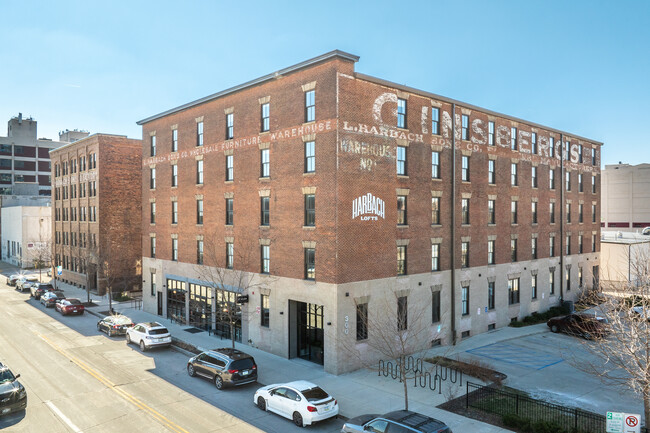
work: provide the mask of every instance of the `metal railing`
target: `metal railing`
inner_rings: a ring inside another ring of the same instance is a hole
[[[520,394],[499,389],[492,386],[485,386],[466,381],[466,406],[502,416],[509,415],[516,415],[533,423],[539,421],[557,424],[567,432],[594,433],[605,433],[606,427],[606,416],[575,408],[571,408],[539,400]]]
[[[433,364],[429,369],[425,368],[424,360],[421,358],[415,358],[412,356],[406,356],[393,361],[389,361],[379,360],[378,367],[378,375],[395,379],[399,379],[400,382],[412,380],[414,387],[428,388],[432,391],[438,391],[440,395],[442,392],[442,382],[447,380],[462,387],[463,378],[463,374],[461,370],[451,367]]]

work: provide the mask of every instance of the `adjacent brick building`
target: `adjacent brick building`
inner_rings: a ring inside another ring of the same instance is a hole
[[[374,348],[380,332],[372,326],[383,318],[397,317],[389,328],[409,335],[422,349],[432,344],[451,344],[458,339],[507,325],[510,321],[575,298],[579,288],[597,285],[599,224],[600,147],[602,143],[355,72],[357,56],[335,51],[140,121],[143,128],[142,177],[144,309],[229,336],[227,312],[237,311],[236,339],[282,356],[303,358],[324,364],[327,371],[342,373],[380,356]],[[256,282],[251,285],[223,284],[216,288],[203,271],[208,264],[250,272]],[[235,303],[236,295],[249,295],[246,302]],[[207,251],[214,251],[215,261],[206,263]]]
[[[53,257],[56,266],[62,266],[62,275],[57,277],[66,282],[104,294],[107,283],[126,290],[136,286],[140,288],[142,235],[140,229],[141,199],[141,140],[133,139],[118,135],[94,134],[51,151],[53,188]],[[109,282],[105,276],[109,272],[120,277]]]

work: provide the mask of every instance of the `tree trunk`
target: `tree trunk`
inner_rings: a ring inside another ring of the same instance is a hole
[[[650,428],[650,389],[646,388],[644,391],[644,397],[643,395],[644,403],[644,425],[646,429]]]
[[[113,315],[112,302],[112,291],[110,287],[108,288],[107,289],[109,304],[109,314]]]
[[[230,324],[231,340],[233,350],[235,347],[235,325],[233,321],[231,319]]]
[[[406,375],[405,359],[403,356],[400,362],[400,376],[403,384],[404,390],[404,410],[408,410],[408,387]]]

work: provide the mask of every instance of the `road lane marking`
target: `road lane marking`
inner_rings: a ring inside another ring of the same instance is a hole
[[[82,433],[82,430],[78,428],[75,424],[73,424],[71,420],[66,416],[50,401],[45,401],[44,403],[54,412],[56,416],[57,416],[69,427],[76,433]]]
[[[177,433],[189,433],[188,431],[173,422],[129,393],[119,388],[108,379],[103,376],[79,359],[67,353],[49,339],[41,334],[36,334],[54,349],[74,363],[89,374],[107,387],[111,389],[123,398],[142,410],[149,413],[154,418],[173,431]]]

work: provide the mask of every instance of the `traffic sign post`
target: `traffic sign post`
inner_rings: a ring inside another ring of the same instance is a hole
[[[639,414],[625,414],[624,419],[624,433],[640,433],[641,417]]]
[[[606,417],[606,433],[640,433],[641,417],[639,414],[633,414],[617,412],[607,412]]]

